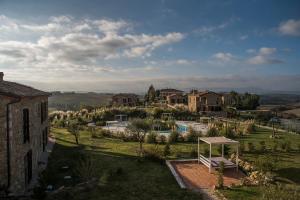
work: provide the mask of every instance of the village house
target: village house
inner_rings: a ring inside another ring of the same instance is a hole
[[[136,94],[124,93],[119,93],[121,94],[117,94],[112,97],[112,106],[118,106],[116,107],[123,106],[128,106],[132,107],[133,106],[137,106],[139,101],[138,96]]]
[[[164,100],[166,101],[168,96],[175,94],[178,95],[183,95],[183,91],[175,89],[171,89],[167,88],[168,89],[163,89],[159,90],[159,98],[160,100]]]
[[[214,92],[208,91],[206,91],[202,92],[194,91],[188,95],[188,107],[191,112],[201,112],[206,111],[204,112],[211,111],[221,111],[222,109],[223,104],[222,101],[222,95],[219,94]]]
[[[175,104],[186,104],[187,102],[187,96],[182,94],[170,94],[172,95],[168,95],[167,98],[167,103],[172,105]]]
[[[16,195],[24,194],[33,182],[43,164],[40,159],[46,147],[48,139],[48,132],[49,128],[48,123],[48,99],[49,93],[44,92],[27,86],[12,82],[5,81],[3,80],[4,74],[0,71],[0,191],[9,191],[11,194]]]

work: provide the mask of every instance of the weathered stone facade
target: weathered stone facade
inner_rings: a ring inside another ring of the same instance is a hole
[[[207,91],[203,92],[194,92],[188,95],[188,107],[191,112],[195,112],[204,111],[204,112],[211,111],[221,111],[222,109],[223,104],[222,103],[222,96],[219,94],[213,92]]]
[[[39,169],[39,159],[43,151],[43,144],[46,145],[47,137],[44,133],[48,133],[48,117],[42,123],[41,116],[42,103],[48,101],[48,97],[35,97],[33,98],[22,98],[19,102],[9,105],[9,131],[10,139],[9,137],[10,155],[10,185],[9,190],[15,194],[23,194],[30,184],[30,181],[26,183],[25,172],[26,164],[25,157],[28,152],[32,151],[32,177],[36,177]],[[8,180],[7,165],[6,133],[7,129],[6,122],[6,106],[9,101],[10,103],[10,98],[6,97],[1,97],[1,106],[0,113],[1,129],[0,136],[1,140],[0,153],[1,151],[0,160],[0,176],[1,184],[6,185]],[[23,127],[23,109],[29,109],[29,141],[24,142]]]
[[[138,100],[139,102],[138,96],[134,94],[128,94],[125,93],[121,94],[117,94],[112,97],[112,106],[118,106],[116,107],[123,106],[137,106],[138,104]]]
[[[48,137],[48,98],[49,94],[26,86],[11,82],[3,81],[3,78],[0,82],[0,191],[3,189],[7,190],[14,195],[19,195],[24,194],[38,175],[40,162],[40,158],[46,146]]]

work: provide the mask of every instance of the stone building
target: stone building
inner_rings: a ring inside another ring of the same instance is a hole
[[[117,94],[112,97],[112,106],[128,106],[132,107],[133,106],[137,106],[139,100],[137,95],[128,93],[119,93],[121,94]]]
[[[47,144],[48,138],[48,99],[49,93],[44,92],[27,86],[12,82],[4,81],[3,78],[4,74],[0,71],[0,191],[9,191],[11,194],[16,195],[24,194],[32,184],[39,171],[42,164],[40,161],[41,156]]]
[[[183,95],[183,91],[175,89],[171,89],[167,88],[169,89],[163,89],[159,90],[159,98],[160,100],[164,100],[166,101],[168,96],[175,94],[178,95]]]
[[[175,104],[186,104],[187,100],[187,96],[182,94],[170,94],[172,95],[168,95],[167,98],[167,103],[172,105]]]
[[[214,92],[208,91],[201,92],[195,91],[194,91],[188,95],[188,107],[191,112],[201,112],[206,111],[204,112],[211,111],[221,111],[222,109],[223,104],[222,103],[222,95],[219,94]]]

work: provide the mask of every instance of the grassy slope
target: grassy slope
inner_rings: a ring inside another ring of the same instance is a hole
[[[141,163],[137,162],[136,151],[138,144],[133,142],[126,142],[116,139],[107,138],[91,139],[89,133],[83,133],[81,139],[81,146],[79,147],[75,144],[73,136],[68,133],[63,129],[52,129],[57,139],[57,143],[52,154],[47,172],[52,175],[52,179],[51,183],[57,186],[69,184],[61,177],[72,174],[72,169],[68,172],[63,172],[59,170],[63,165],[75,166],[78,159],[78,153],[83,152],[94,155],[98,161],[97,166],[100,174],[109,169],[123,168],[125,172],[119,179],[109,182],[107,186],[95,190],[89,194],[88,199],[117,199],[121,196],[126,199],[139,199],[139,195],[143,195],[143,199],[199,199],[199,196],[191,192],[180,190],[175,180],[165,165],[160,164],[148,161]],[[280,156],[280,160],[277,172],[279,176],[299,184],[300,176],[300,161],[299,152],[294,150],[288,153],[280,151],[273,156]],[[245,199],[256,199],[260,194],[258,187],[242,187],[231,190],[227,190],[223,192],[228,199],[241,199],[241,195]],[[260,141],[265,141],[269,149],[273,143],[273,139],[268,139],[271,133],[267,130],[259,129],[256,133],[240,139],[246,143],[252,141],[258,149]],[[172,153],[171,158],[185,157],[189,157],[192,150],[197,148],[196,144],[181,143],[171,146]],[[276,139],[280,141],[285,140],[291,141],[293,150],[300,142],[300,136],[288,134],[287,135],[281,134],[281,139]],[[263,155],[258,152],[256,153],[244,153],[243,158],[253,162],[259,156],[271,156],[270,154]],[[145,148],[153,148],[154,145],[145,144]],[[158,148],[162,150],[163,145],[158,145]],[[204,144],[201,147],[202,151],[205,147]],[[100,196],[97,193],[106,194]],[[214,154],[217,152],[215,147]]]
[[[49,97],[49,104],[50,108],[55,108],[59,109],[61,108],[56,106],[57,104],[64,105],[74,105],[78,107],[78,109],[81,104],[83,105],[100,106],[107,105],[111,99],[112,95],[113,94],[107,94],[89,93],[77,93],[73,94],[64,94],[54,95]]]
[[[300,136],[298,135],[286,134],[283,133],[279,134],[281,139],[276,139],[279,143],[283,141],[290,141],[292,145],[292,152],[287,152],[279,151],[275,153],[263,153],[259,152],[253,153],[244,153],[242,158],[253,162],[260,156],[264,156],[267,160],[271,156],[277,156],[279,159],[278,168],[275,172],[280,179],[285,183],[292,183],[298,185],[300,188],[300,153],[296,149],[298,148],[297,145],[300,144]],[[261,194],[261,190],[257,187],[237,187],[239,188],[234,188],[230,190],[224,190],[223,193],[228,199],[236,200],[240,199],[251,200],[256,200]],[[256,147],[257,150],[260,146],[259,143],[261,141],[265,141],[267,148],[271,148],[275,140],[268,137],[271,135],[270,131],[263,129],[258,129],[256,133],[245,137],[238,140],[244,141],[246,148],[248,142],[252,142]],[[280,150],[280,144],[278,148]]]
[[[75,176],[72,171],[75,167],[78,160],[78,153],[83,152],[94,156],[97,161],[96,166],[99,176],[109,169],[114,170],[121,166],[124,172],[124,173],[118,177],[114,178],[107,183],[106,185],[99,188],[94,188],[90,193],[81,193],[82,197],[76,195],[75,199],[130,199],[192,199],[201,199],[200,195],[190,191],[180,189],[177,183],[166,166],[158,163],[147,161],[141,162],[137,162],[136,153],[137,143],[125,143],[117,139],[104,138],[91,140],[89,133],[84,133],[80,140],[81,146],[74,145],[74,137],[62,129],[52,129],[57,139],[57,143],[51,156],[48,168],[46,172],[50,177],[51,183],[57,188],[62,185],[71,185],[77,182],[76,178],[72,183],[62,179],[66,175],[70,175]],[[71,170],[63,172],[59,169],[65,165],[71,166]]]

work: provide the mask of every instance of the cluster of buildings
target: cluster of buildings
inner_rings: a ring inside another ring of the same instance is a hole
[[[190,112],[214,112],[221,111],[224,107],[233,105],[234,101],[233,97],[228,93],[218,93],[211,91],[201,91],[193,90],[189,93],[184,93],[184,91],[179,90],[175,89],[167,88],[158,90],[157,95],[156,101],[162,103],[171,105],[180,104],[186,105]],[[128,94],[125,93],[121,94],[117,94],[112,97],[112,106],[136,106],[139,104],[139,100],[138,95],[132,94]]]
[[[44,168],[45,163],[42,160],[48,140],[49,127],[48,118],[48,99],[49,93],[44,92],[27,86],[12,82],[4,81],[4,76],[3,72],[0,72],[0,198],[1,196],[1,191],[6,193],[9,192],[14,195],[24,194],[30,187],[38,175],[39,171]]]

